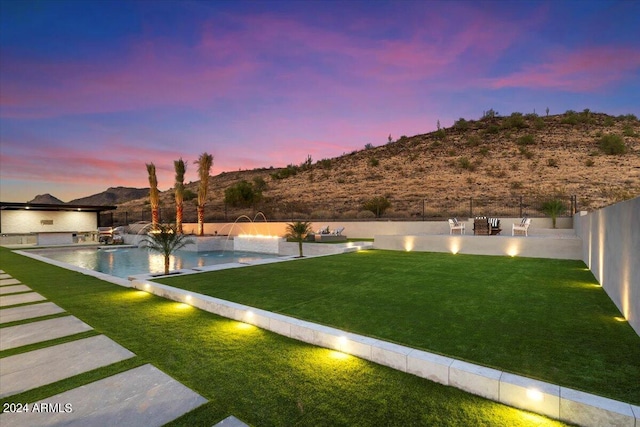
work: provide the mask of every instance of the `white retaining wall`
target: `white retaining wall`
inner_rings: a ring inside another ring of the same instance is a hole
[[[606,292],[636,332],[640,335],[640,196],[636,198],[609,206],[600,210],[585,214],[577,214],[574,219],[576,233],[584,242],[582,258]]]
[[[38,210],[35,209],[31,210],[0,210],[0,219],[3,234],[23,234],[43,232],[92,232],[98,229],[98,215],[96,212],[60,211]]]
[[[439,355],[309,322],[149,281],[132,281],[132,287],[172,300],[182,302],[219,315],[256,326],[294,339],[356,356],[383,365],[446,385],[452,386],[482,397],[572,423],[590,427],[617,426],[640,427],[640,407],[590,394]]]
[[[540,237],[530,237],[454,235],[376,235],[374,247],[378,249],[405,251],[418,251],[441,252],[484,255],[513,256],[540,258],[567,259],[582,260],[582,240],[574,236]]]

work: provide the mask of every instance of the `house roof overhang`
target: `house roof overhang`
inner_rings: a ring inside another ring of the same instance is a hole
[[[7,202],[0,202],[0,210],[28,210],[51,211],[69,211],[98,212],[113,210],[117,209],[117,206],[110,206],[102,205],[104,206],[88,205],[66,204],[55,204],[33,203]]]

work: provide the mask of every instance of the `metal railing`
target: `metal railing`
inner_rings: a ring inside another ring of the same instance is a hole
[[[338,201],[315,201],[308,203],[280,203],[264,202],[248,208],[233,208],[220,202],[208,202],[205,208],[205,222],[231,222],[244,215],[253,219],[258,212],[263,212],[268,221],[325,220],[361,220],[430,221],[454,217],[462,218],[479,216],[500,217],[549,217],[549,205],[556,204],[556,217],[568,217],[578,211],[576,196],[511,196],[509,197],[477,197],[442,199],[423,198],[419,199],[389,199],[391,206],[382,212],[372,212],[364,209],[362,205],[363,201],[353,201],[349,203]],[[100,213],[100,226],[126,225],[141,221],[151,221],[151,210],[148,206],[143,209],[120,209]],[[174,223],[176,215],[175,207],[169,206],[159,208],[160,222]],[[185,204],[183,214],[183,223],[197,223],[196,204]]]

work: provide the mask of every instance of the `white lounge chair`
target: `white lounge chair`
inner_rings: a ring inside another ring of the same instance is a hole
[[[465,234],[465,224],[463,223],[459,223],[455,218],[453,219],[449,219],[448,221],[450,229],[450,234],[453,234],[454,230],[459,230],[461,234]]]
[[[528,229],[531,223],[531,219],[529,218],[523,218],[520,224],[513,224],[512,227],[512,236],[515,236],[516,232],[521,233],[522,233],[526,236],[528,236]]]
[[[343,231],[344,231],[345,227],[341,227],[336,229],[332,232],[333,235],[340,236]]]

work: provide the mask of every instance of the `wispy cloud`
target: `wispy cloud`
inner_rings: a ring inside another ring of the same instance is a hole
[[[588,92],[597,91],[608,87],[637,77],[640,72],[640,49],[610,46],[608,47],[600,46],[573,52],[557,52],[551,55],[543,64],[532,64],[526,69],[501,77],[485,80],[492,88],[518,87],[534,89],[538,88],[577,92]]]

